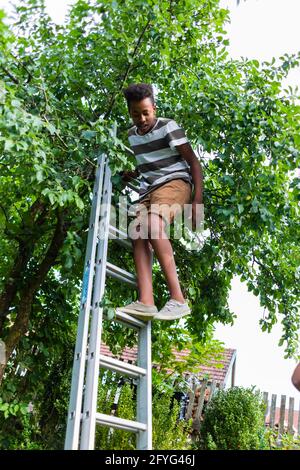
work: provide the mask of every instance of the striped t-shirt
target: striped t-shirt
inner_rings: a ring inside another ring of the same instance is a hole
[[[138,134],[136,126],[131,127],[128,131],[128,140],[136,158],[137,168],[140,174],[139,200],[143,199],[148,193],[170,180],[177,179],[182,179],[188,182],[192,185],[192,179],[189,165],[181,156],[176,147],[177,146],[189,142],[183,129],[173,120],[159,117],[154,126],[150,131],[143,135]]]

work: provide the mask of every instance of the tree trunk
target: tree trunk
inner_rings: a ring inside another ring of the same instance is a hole
[[[34,250],[37,239],[41,236],[41,232],[40,228],[45,221],[47,213],[47,207],[41,201],[35,201],[24,216],[27,222],[26,226],[22,225],[20,229],[20,234],[15,233],[11,235],[11,238],[17,241],[19,245],[13,266],[8,276],[1,295],[0,296],[0,338],[2,335],[2,331],[9,309],[22,282],[26,268]],[[22,236],[25,229],[31,235],[26,237]],[[33,226],[35,229],[36,236],[33,235]],[[38,215],[36,219],[34,218]]]
[[[57,223],[53,237],[50,245],[43,260],[38,267],[35,273],[19,291],[20,301],[18,308],[17,316],[5,339],[5,345],[6,351],[4,364],[0,364],[0,385],[2,381],[7,363],[11,355],[18,345],[21,338],[25,335],[28,330],[29,321],[31,309],[35,294],[45,279],[49,271],[53,265],[62,246],[67,233],[67,229],[69,224],[64,221],[63,215],[66,215],[66,211],[62,213],[58,211],[57,218]]]

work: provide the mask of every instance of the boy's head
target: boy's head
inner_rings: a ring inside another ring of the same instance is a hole
[[[152,85],[142,83],[140,84],[133,84],[131,85],[123,91],[125,97],[127,101],[128,109],[130,115],[134,123],[142,134],[147,132],[154,124],[155,120],[156,107],[154,99],[154,95]]]

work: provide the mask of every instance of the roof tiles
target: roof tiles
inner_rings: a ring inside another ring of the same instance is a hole
[[[231,362],[233,356],[236,350],[233,349],[225,349],[222,354],[223,358],[219,361],[211,360],[211,366],[205,366],[199,365],[199,371],[192,374],[195,375],[200,379],[206,378],[211,381],[215,380],[219,384],[223,384]],[[108,356],[113,357],[122,361],[134,364],[137,362],[137,345],[131,348],[125,347],[121,354],[116,356],[112,354],[108,346],[102,342],[101,347],[101,354]],[[190,351],[187,349],[180,351],[173,351],[175,354],[177,360],[182,360],[183,361],[185,357],[187,357]],[[217,367],[217,364],[223,364],[222,368]]]

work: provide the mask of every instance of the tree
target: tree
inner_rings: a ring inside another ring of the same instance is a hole
[[[279,66],[269,63],[260,64],[254,60],[233,61],[228,58],[224,26],[229,13],[218,8],[218,0],[159,0],[112,1],[78,0],[70,10],[66,25],[54,25],[46,13],[43,0],[25,0],[16,10],[17,20],[11,32],[1,19],[0,74],[1,85],[0,150],[1,183],[0,188],[0,335],[6,344],[6,364],[2,364],[0,377],[12,375],[20,359],[35,363],[26,369],[31,375],[38,361],[53,366],[63,352],[73,348],[90,206],[90,194],[93,182],[96,158],[100,150],[108,152],[116,191],[120,186],[118,172],[134,165],[125,147],[130,122],[121,90],[130,83],[144,81],[155,84],[159,91],[157,103],[160,114],[176,119],[185,128],[193,146],[199,149],[205,172],[205,210],[207,235],[203,247],[197,251],[184,250],[177,239],[173,244],[183,286],[193,305],[193,312],[186,322],[190,336],[204,342],[211,337],[214,322],[233,323],[234,317],[228,306],[231,278],[238,273],[268,312],[261,322],[262,329],[269,331],[280,317],[285,330],[281,341],[289,357],[297,352],[299,282],[298,179],[294,171],[299,164],[299,111],[293,90],[282,90],[281,82],[291,68],[299,64],[299,56],[284,55]],[[154,356],[170,357],[170,349],[165,344],[182,345],[183,341],[173,324],[156,323],[153,328]],[[134,296],[127,288],[109,280],[105,294],[112,307]],[[154,279],[159,308],[168,295],[158,268],[154,267]],[[124,336],[118,326],[111,326],[117,346],[135,341],[130,334]],[[112,257],[132,271],[133,262],[129,254],[112,251]],[[119,133],[114,137],[111,127],[116,121]],[[49,347],[56,350],[54,356],[46,356]],[[38,347],[34,344],[37,337],[41,338]],[[52,348],[52,338],[56,341],[56,348]],[[161,344],[160,337],[169,339]],[[64,332],[60,341],[59,330]]]

